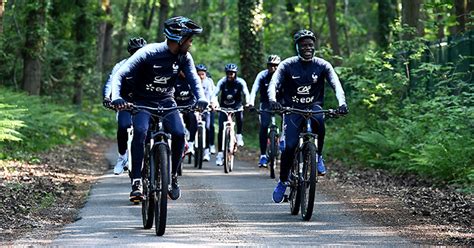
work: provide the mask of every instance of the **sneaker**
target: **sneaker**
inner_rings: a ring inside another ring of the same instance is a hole
[[[129,198],[131,202],[139,202],[143,200],[142,186],[141,179],[137,178],[139,179],[133,179],[132,182],[132,190],[130,194],[130,198]]]
[[[244,143],[242,134],[237,134],[236,137],[237,141],[237,145],[240,146],[244,146]]]
[[[210,161],[210,152],[208,148],[207,148],[204,150],[203,161]]]
[[[287,183],[284,183],[282,182],[280,180],[275,188],[273,193],[272,198],[275,203],[279,203],[283,202],[284,198],[284,194],[286,190],[287,186]]]
[[[188,142],[188,146],[187,153],[189,153],[194,154],[194,142]]]
[[[326,174],[326,169],[324,163],[324,161],[321,155],[318,155],[318,163],[317,165],[318,175],[323,176]]]
[[[260,168],[264,167],[262,168],[267,168],[268,160],[267,156],[265,155],[261,155],[260,158],[259,162],[259,166]]]
[[[211,145],[210,148],[210,152],[211,154],[215,154],[216,152],[215,145]]]
[[[223,164],[223,152],[218,152],[218,153],[216,157],[216,165],[218,166],[222,166]]]
[[[119,154],[116,164],[114,167],[114,173],[115,175],[119,175],[123,173],[125,167],[127,167],[128,157],[126,152],[124,155],[121,155]]]
[[[169,197],[173,200],[175,200],[179,199],[181,195],[180,188],[178,182],[178,178],[177,176],[173,176],[172,179],[171,188],[169,192],[168,193]]]

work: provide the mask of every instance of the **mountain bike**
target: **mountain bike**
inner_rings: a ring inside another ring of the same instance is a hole
[[[332,109],[324,110],[306,110],[287,107],[284,107],[282,111],[278,111],[284,114],[289,113],[296,113],[302,115],[306,121],[302,131],[299,135],[299,141],[295,153],[294,161],[290,171],[289,182],[290,193],[287,197],[290,202],[291,215],[298,215],[300,208],[302,219],[308,221],[311,219],[313,211],[315,197],[316,185],[318,181],[317,174],[318,155],[317,152],[317,134],[313,133],[311,125],[311,119],[313,115],[324,114],[324,117],[338,117],[337,111]]]
[[[184,110],[192,108],[192,106],[182,106],[165,108],[161,107],[156,108],[136,105],[131,105],[132,113],[141,110],[145,110],[151,114],[150,125],[147,134],[142,172],[143,191],[144,199],[142,202],[142,215],[143,225],[145,229],[150,229],[155,221],[155,231],[157,236],[161,236],[165,233],[167,216],[167,198],[168,192],[171,186],[171,148],[170,150],[171,135],[164,130],[163,123],[164,117],[173,110]]]
[[[227,108],[219,108],[215,110],[226,114],[228,120],[223,123],[222,147],[224,156],[223,166],[225,173],[230,173],[233,169],[234,159],[234,155],[237,150],[237,141],[234,127],[235,123],[233,119],[234,113],[242,111],[245,109],[241,107],[237,109]]]
[[[208,112],[209,111],[205,110],[200,112],[199,111],[195,111],[195,113],[197,121],[197,130],[194,145],[194,167],[196,167],[200,169],[202,169],[202,167],[204,152],[206,145],[206,124],[204,118],[203,119],[204,114]]]
[[[271,115],[271,123],[269,127],[268,126],[267,147],[266,151],[269,161],[270,177],[275,179],[275,171],[278,158],[280,154],[279,145],[279,141],[280,135],[278,126],[276,124],[276,120],[275,115]],[[273,111],[260,109],[253,109],[259,114],[263,112],[273,113]]]

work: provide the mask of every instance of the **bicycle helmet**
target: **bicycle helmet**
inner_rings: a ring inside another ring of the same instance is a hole
[[[184,39],[195,34],[198,34],[202,32],[202,28],[197,24],[190,19],[182,16],[173,17],[164,22],[164,33],[167,39],[172,40],[177,42],[181,45]]]
[[[128,47],[127,49],[130,54],[132,54],[147,44],[146,40],[141,37],[133,37],[135,38],[131,38],[128,43]]]
[[[273,64],[277,65],[281,62],[281,58],[277,55],[270,55],[267,60],[267,64]]]
[[[237,65],[232,63],[230,63],[226,65],[225,68],[225,72],[233,72],[237,73],[238,69]]]
[[[298,31],[294,34],[294,42],[297,43],[300,39],[305,38],[310,38],[315,42],[316,42],[316,38],[313,32],[312,31],[303,29]]]
[[[196,66],[196,70],[198,71],[202,71],[206,72],[207,71],[207,67],[203,64],[199,64]]]

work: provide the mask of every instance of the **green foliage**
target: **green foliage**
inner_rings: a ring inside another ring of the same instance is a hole
[[[46,98],[28,96],[22,93],[15,92],[5,88],[0,88],[0,133],[10,134],[9,138],[0,140],[0,159],[10,158],[16,158],[31,159],[32,153],[48,149],[60,144],[70,143],[93,134],[107,135],[111,135],[114,129],[114,119],[112,113],[103,109],[100,105],[93,106],[87,111],[82,111],[71,105],[65,104],[59,105],[53,104]],[[8,124],[2,127],[3,122]]]

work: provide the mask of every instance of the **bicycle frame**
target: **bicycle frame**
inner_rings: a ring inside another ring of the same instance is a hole
[[[202,127],[204,131],[205,129],[206,124],[204,118],[203,120],[203,115],[209,111],[203,111],[201,112],[195,111],[195,115],[196,115],[198,130],[200,126],[201,127]],[[202,135],[202,147],[206,148],[206,132],[203,132]],[[199,141],[198,136],[198,132],[196,132],[196,136],[195,140],[198,141]],[[194,144],[195,148],[198,148],[198,142],[195,142]]]

